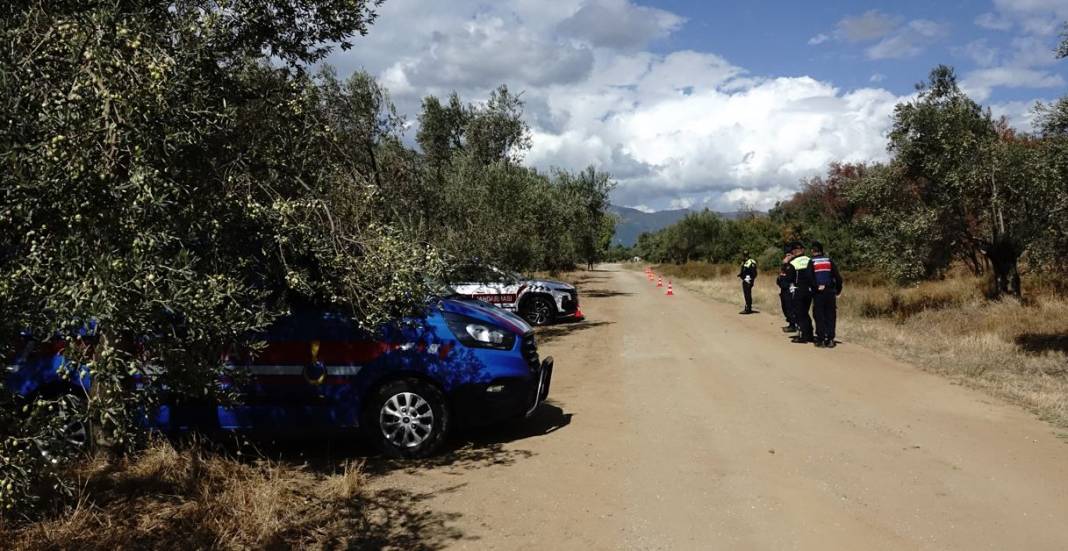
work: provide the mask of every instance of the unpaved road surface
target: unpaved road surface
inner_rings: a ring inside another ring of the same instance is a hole
[[[408,547],[478,549],[1068,549],[1068,446],[1051,427],[1020,409],[845,342],[833,351],[792,344],[782,335],[776,313],[739,317],[736,306],[719,304],[679,289],[669,298],[637,272],[607,266],[582,276],[583,306],[589,322],[552,327],[542,335],[541,353],[557,358],[550,403],[522,426],[460,435],[453,451],[420,466],[383,466],[372,484],[386,500],[392,490],[410,503],[410,512],[395,520],[409,531]]]

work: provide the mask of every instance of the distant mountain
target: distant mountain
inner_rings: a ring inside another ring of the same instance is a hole
[[[669,226],[677,222],[691,212],[696,212],[689,209],[666,210],[647,213],[633,208],[610,205],[609,210],[618,217],[613,244],[621,244],[628,247],[635,244],[640,234],[644,232],[653,232]],[[737,212],[729,213],[716,213],[725,218],[732,219],[739,217],[742,213]]]
[[[680,220],[691,211],[687,209],[667,210],[648,213],[636,209],[611,205],[609,210],[618,217],[613,244],[621,244],[628,247],[634,245],[641,233],[656,231],[671,225]]]

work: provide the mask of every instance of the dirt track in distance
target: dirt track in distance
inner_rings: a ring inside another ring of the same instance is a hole
[[[422,528],[418,538],[423,548],[503,549],[1068,549],[1068,446],[1051,427],[1018,408],[845,342],[832,351],[791,344],[780,331],[777,313],[739,317],[735,308],[679,290],[668,298],[636,272],[605,266],[580,276],[586,322],[554,326],[541,333],[541,353],[557,359],[550,402],[521,426],[461,434],[452,451],[421,465],[368,464],[381,499],[393,488],[404,491]]]

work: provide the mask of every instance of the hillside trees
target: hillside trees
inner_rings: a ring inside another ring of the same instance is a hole
[[[748,251],[751,256],[763,257],[769,249],[778,249],[776,244],[780,239],[780,227],[766,216],[751,213],[732,220],[722,218],[720,214],[707,210],[689,213],[676,224],[655,232],[646,232],[640,235],[632,253],[655,262],[670,262],[680,264],[692,261],[733,263],[739,260],[743,252]]]

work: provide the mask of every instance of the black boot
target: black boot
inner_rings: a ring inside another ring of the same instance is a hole
[[[835,348],[836,346],[836,342],[833,338],[827,340],[826,345],[825,343],[826,348]]]
[[[798,331],[798,327],[794,324],[790,324],[782,328],[782,331],[786,333],[793,333]]]

